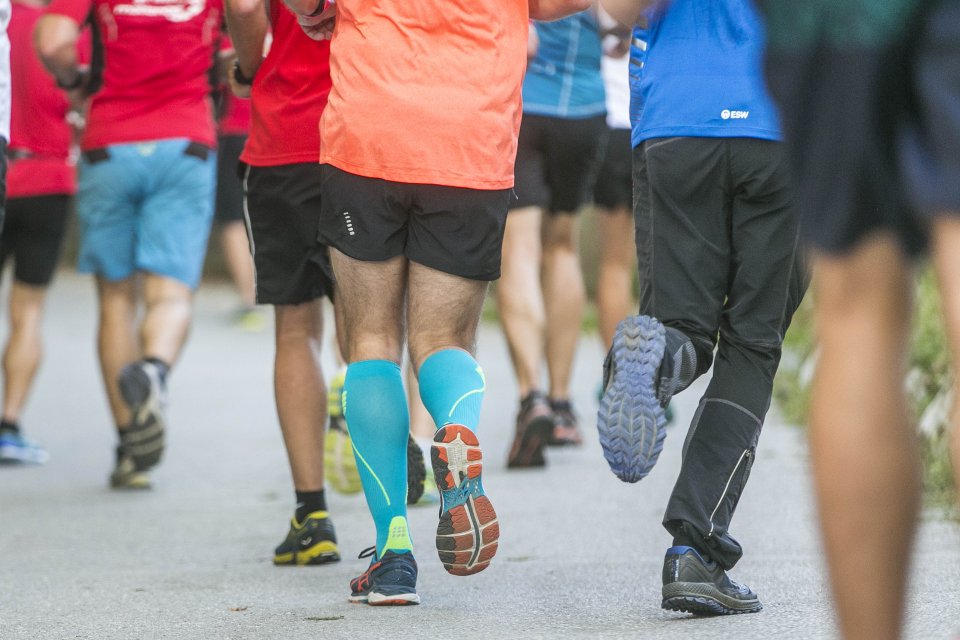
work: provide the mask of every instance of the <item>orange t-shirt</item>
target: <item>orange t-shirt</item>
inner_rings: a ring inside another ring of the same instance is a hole
[[[527,54],[528,0],[337,0],[337,21],[331,44],[332,91],[320,122],[321,136],[320,160],[349,173],[403,183],[430,184],[488,190],[511,188],[521,114],[521,89]]]

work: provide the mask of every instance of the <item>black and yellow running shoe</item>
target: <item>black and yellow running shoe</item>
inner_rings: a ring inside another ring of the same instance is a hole
[[[315,511],[307,516],[303,523],[298,523],[295,518],[291,520],[291,526],[286,538],[275,550],[274,565],[310,565],[325,564],[340,561],[340,556],[334,526],[326,511]]]

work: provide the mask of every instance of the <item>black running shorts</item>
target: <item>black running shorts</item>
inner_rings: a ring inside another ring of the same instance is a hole
[[[215,220],[224,223],[243,220],[243,194],[242,179],[238,171],[239,160],[247,138],[243,135],[219,136],[217,154],[217,178],[215,208]]]
[[[934,1],[926,12],[918,12],[895,41],[842,47],[824,41],[803,48],[770,50],[767,62],[767,81],[780,109],[803,214],[802,232],[809,245],[829,254],[842,254],[854,248],[866,235],[880,230],[894,233],[908,256],[924,250],[929,216],[960,212],[960,40],[960,2]]]
[[[32,286],[45,287],[50,283],[59,261],[68,221],[71,197],[67,195],[47,195],[41,196],[8,199],[6,206],[6,218],[0,238],[0,270],[11,257],[14,261],[14,277],[18,282]]]
[[[400,183],[355,175],[329,165],[323,165],[323,204],[319,236],[320,241],[355,259],[365,261],[383,261],[402,255],[411,261],[450,274],[474,280],[489,281],[499,279],[502,243],[510,190],[482,190],[434,185]]]
[[[263,167],[245,166],[243,170],[244,215],[255,267],[256,298],[258,303],[278,305],[298,305],[333,293],[333,279],[326,247],[317,242],[317,230],[321,209],[320,186],[320,165],[313,163],[300,163],[287,165]]]
[[[515,168],[515,191],[517,199],[510,204],[511,209],[535,206],[543,208],[549,213],[575,213],[591,195],[606,136],[607,128],[604,115],[581,119],[567,119],[524,114],[520,130]]]
[[[593,193],[593,200],[596,205],[610,211],[623,208],[631,210],[633,202],[632,156],[631,133],[630,129],[614,129],[609,132],[605,150]]]

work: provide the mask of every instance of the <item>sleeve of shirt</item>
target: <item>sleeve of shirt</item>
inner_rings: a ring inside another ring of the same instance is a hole
[[[45,15],[51,14],[64,16],[72,19],[79,24],[83,24],[86,20],[93,6],[93,0],[52,0],[54,1],[43,10]]]

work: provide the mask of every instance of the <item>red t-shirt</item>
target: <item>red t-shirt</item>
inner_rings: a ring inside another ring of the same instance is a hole
[[[255,75],[251,91],[251,99],[253,110],[250,133],[241,160],[252,166],[271,166],[299,163],[318,163],[320,139],[318,125],[331,88],[329,65],[330,49],[328,41],[318,42],[306,37],[293,15],[280,0],[270,0],[270,14],[273,39],[268,54]]]
[[[250,101],[236,98],[230,91],[229,87],[224,87],[223,91],[224,109],[223,114],[218,123],[218,133],[222,136],[247,136],[250,128],[252,113]]]
[[[104,58],[103,86],[91,100],[86,128],[80,144],[83,149],[93,149],[115,144],[176,138],[186,138],[212,147],[216,144],[208,73],[213,61],[221,25],[223,0],[54,0],[44,12],[66,16],[82,24],[93,9]]]
[[[14,1],[8,31],[11,44],[11,71],[12,89],[10,150],[25,152],[31,157],[12,161],[8,169],[7,182],[7,197],[14,198],[76,193],[76,184],[74,166],[70,159],[72,132],[65,119],[70,106],[63,91],[57,88],[54,79],[43,67],[33,48],[32,31],[43,10]]]

